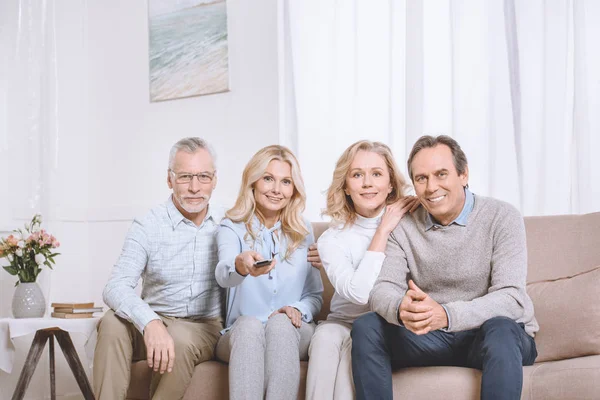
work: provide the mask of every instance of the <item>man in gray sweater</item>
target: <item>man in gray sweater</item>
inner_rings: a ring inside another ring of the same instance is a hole
[[[355,321],[352,330],[352,366],[357,399],[392,399],[392,370],[418,366],[463,366],[482,370],[481,399],[520,399],[523,378],[522,365],[532,365],[537,354],[533,337],[538,329],[532,303],[526,292],[527,255],[524,222],[518,210],[505,202],[475,195],[468,190],[468,168],[466,156],[456,141],[448,136],[423,136],[415,143],[408,160],[408,170],[422,207],[402,219],[389,238],[383,267],[370,295],[371,309],[376,312],[367,314]]]

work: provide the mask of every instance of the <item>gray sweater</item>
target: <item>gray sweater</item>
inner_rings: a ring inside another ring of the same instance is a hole
[[[527,256],[524,222],[518,210],[506,202],[475,195],[474,207],[468,217],[466,227],[454,224],[443,227],[434,227],[426,231],[427,211],[422,207],[403,218],[390,236],[387,246],[384,264],[370,296],[371,309],[381,315],[390,323],[398,325],[398,308],[407,289],[409,279],[413,279],[417,286],[446,308],[449,319],[448,331],[453,332],[479,328],[487,319],[503,316],[525,324],[525,330],[532,337],[538,329],[531,300],[526,292]]]

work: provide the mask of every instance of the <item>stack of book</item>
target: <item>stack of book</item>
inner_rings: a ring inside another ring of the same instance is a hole
[[[103,307],[95,307],[93,302],[91,303],[52,303],[53,311],[51,314],[52,317],[57,318],[75,319],[78,318],[92,318],[94,313],[103,311]]]

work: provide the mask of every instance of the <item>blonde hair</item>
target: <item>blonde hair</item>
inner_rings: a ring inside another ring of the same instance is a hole
[[[289,202],[280,213],[281,229],[282,233],[288,240],[288,246],[282,259],[286,259],[298,248],[309,232],[304,222],[301,214],[304,210],[306,202],[306,193],[298,161],[291,151],[286,147],[278,145],[271,145],[260,150],[250,159],[243,172],[239,193],[234,206],[226,212],[226,216],[234,222],[241,222],[245,223],[248,234],[255,242],[257,233],[252,230],[252,219],[255,214],[264,223],[264,219],[257,207],[254,195],[254,184],[262,178],[270,162],[274,160],[285,162],[290,165],[294,190]]]
[[[391,204],[403,198],[407,187],[406,181],[399,169],[395,161],[390,148],[383,143],[363,140],[355,143],[348,147],[342,154],[338,160],[333,175],[332,182],[327,191],[327,205],[322,214],[332,217],[333,222],[342,223],[346,226],[354,223],[356,219],[356,211],[354,205],[350,196],[345,193],[347,175],[356,154],[360,151],[366,151],[376,153],[383,157],[388,168],[392,190],[387,197],[386,204]]]

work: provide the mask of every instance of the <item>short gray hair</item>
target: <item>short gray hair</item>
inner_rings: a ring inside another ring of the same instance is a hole
[[[177,152],[181,150],[191,154],[195,153],[198,149],[205,149],[211,156],[213,161],[213,165],[216,170],[216,154],[214,150],[210,144],[205,140],[198,137],[187,137],[180,140],[172,146],[169,156],[169,163],[168,165],[169,169],[172,169]]]
[[[466,156],[457,141],[451,137],[446,135],[440,135],[436,137],[426,135],[419,138],[414,145],[409,156],[407,163],[408,170],[411,181],[414,181],[412,171],[412,161],[418,152],[425,148],[431,148],[441,144],[445,145],[450,148],[453,158],[453,162],[459,176],[460,175],[464,174],[467,166],[468,165]]]

